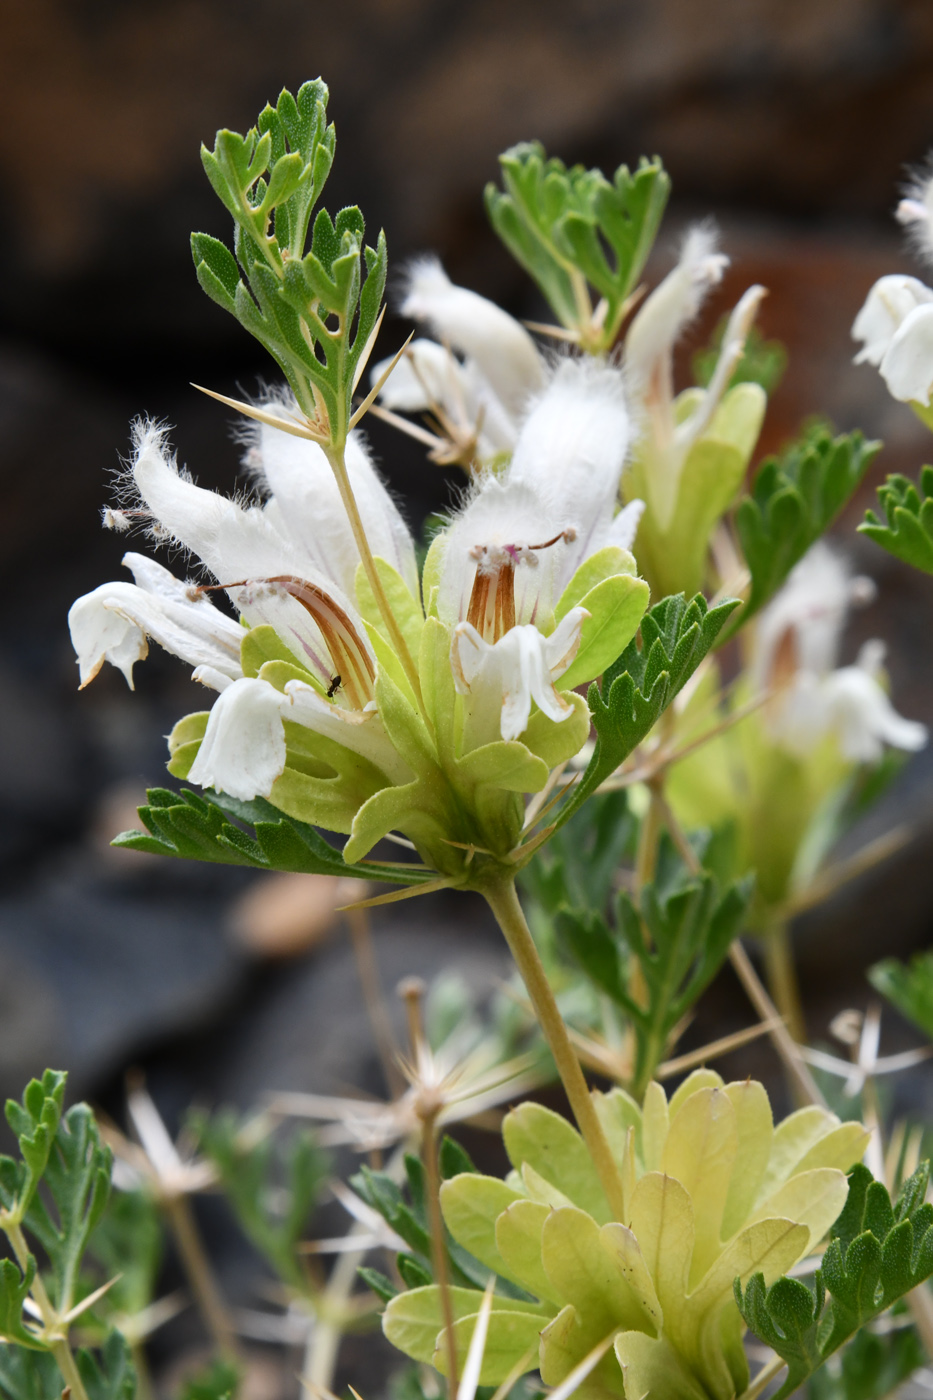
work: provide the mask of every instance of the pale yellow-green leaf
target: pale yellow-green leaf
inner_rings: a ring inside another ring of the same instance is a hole
[[[343,855],[346,861],[352,863],[365,857],[376,843],[391,831],[401,831],[422,850],[430,848],[443,849],[443,839],[447,833],[447,827],[442,814],[432,807],[427,786],[423,781],[417,780],[402,786],[385,786],[366,801],[355,814]]]
[[[167,765],[168,771],[174,776],[182,780],[187,779],[188,775],[200,748],[209,718],[209,711],[191,713],[178,721],[168,737],[168,744],[170,759]]]
[[[454,753],[457,747],[456,718],[456,695],[450,660],[451,639],[449,631],[437,618],[429,617],[424,625],[419,656],[419,669],[423,702],[434,730],[439,753]]]
[[[598,1175],[582,1138],[566,1119],[541,1105],[526,1102],[510,1112],[503,1122],[503,1138],[510,1161],[517,1167],[527,1163],[554,1185],[576,1205],[602,1223],[611,1217]]]
[[[810,1236],[808,1227],[788,1220],[772,1218],[754,1223],[743,1230],[725,1247],[689,1298],[689,1315],[691,1319],[699,1318],[708,1310],[732,1297],[734,1279],[739,1278],[744,1286],[753,1273],[761,1272],[768,1286],[794,1266],[806,1252]]]
[[[571,691],[561,691],[562,698],[572,706],[572,712],[560,721],[555,721],[541,711],[535,710],[522,737],[522,743],[542,760],[550,770],[578,754],[589,737],[590,725],[590,713],[584,697]]]
[[[669,1116],[672,1121],[684,1102],[700,1089],[723,1088],[724,1082],[721,1076],[715,1071],[705,1067],[701,1067],[692,1071],[670,1097],[669,1102]]]
[[[273,686],[279,692],[284,693],[288,682],[294,680],[300,681],[305,684],[312,682],[313,678],[299,666],[289,661],[278,659],[266,661],[259,669],[258,678]],[[320,686],[314,685],[318,693],[322,693]]]
[[[694,1212],[689,1196],[683,1186],[675,1179],[657,1172],[650,1172],[639,1180],[632,1195],[631,1212],[631,1227],[652,1280],[664,1315],[666,1330],[683,1310],[694,1240]]]
[[[627,1400],[711,1400],[703,1386],[693,1377],[681,1358],[665,1337],[654,1339],[642,1332],[625,1332],[615,1339],[615,1353],[622,1369]]]
[[[586,1344],[587,1333],[573,1305],[567,1305],[541,1333],[540,1358],[539,1370],[544,1383],[549,1386],[559,1385],[578,1364],[584,1360],[593,1347]],[[574,1400],[622,1400],[621,1372],[614,1355],[610,1350],[574,1393]]]
[[[512,1277],[496,1243],[496,1220],[512,1204],[523,1199],[499,1179],[472,1173],[461,1173],[444,1182],[440,1191],[440,1202],[445,1222],[455,1240],[490,1269],[505,1277]]]
[[[376,571],[386,596],[391,611],[413,658],[417,658],[424,619],[420,603],[413,597],[397,570],[383,558],[377,556],[374,560]],[[361,617],[388,638],[386,624],[375,598],[370,582],[361,563],[356,567],[355,590]]]
[[[635,1100],[622,1088],[616,1087],[607,1092],[593,1091],[591,1096],[595,1110],[614,1156],[618,1161],[624,1156],[629,1129],[634,1128],[636,1151],[640,1153],[642,1124],[642,1112]]]
[[[739,452],[746,467],[758,440],[767,405],[767,395],[760,385],[747,381],[736,385],[725,394],[711,421],[705,437],[730,444]]]
[[[416,707],[415,696],[401,660],[390,644],[378,629],[368,621],[364,621],[364,626],[370,643],[372,647],[379,670],[389,676],[400,692],[412,707]]]
[[[663,1322],[663,1312],[652,1280],[633,1231],[619,1222],[611,1222],[600,1229],[600,1241],[604,1250],[608,1251],[616,1261],[627,1283],[638,1303],[642,1316],[636,1326],[659,1332]]]
[[[321,689],[319,681],[303,668],[300,661],[283,642],[274,628],[266,623],[245,630],[240,645],[240,660],[244,676],[251,678],[257,677],[263,665],[270,661],[279,660],[290,664],[298,668],[306,682],[313,684],[317,689]]]
[[[527,793],[539,792],[544,786],[548,776],[548,765],[530,751],[523,742],[499,740],[473,750],[457,762],[457,781],[465,785],[486,784],[508,791]]]
[[[691,1288],[709,1267],[719,1250],[721,1224],[730,1178],[738,1147],[735,1113],[729,1098],[721,1088],[701,1088],[686,1098],[672,1115],[670,1127],[661,1162],[662,1171],[676,1178],[689,1193],[693,1207],[695,1223],[695,1245],[688,1283]]]
[[[561,679],[562,687],[570,688],[595,679],[620,655],[636,633],[649,602],[650,592],[647,582],[629,574],[618,574],[604,580],[583,597],[581,604],[591,615],[582,622],[580,643],[575,659]]]
[[[387,1305],[383,1317],[383,1332],[391,1343],[411,1358],[426,1363],[433,1363],[438,1335],[444,1324],[444,1320],[439,1288],[434,1284],[398,1293]],[[483,1296],[477,1290],[451,1286],[448,1291],[455,1322],[477,1314]],[[496,1296],[495,1311],[525,1313],[529,1311],[529,1304]]]
[[[829,1167],[846,1171],[862,1158],[869,1142],[870,1135],[860,1122],[845,1122],[834,1128],[817,1142],[813,1144],[797,1163],[794,1170],[794,1175],[820,1167]]]
[[[532,1202],[544,1204],[550,1208],[556,1209],[573,1206],[574,1202],[555,1186],[548,1181],[527,1162],[521,1166],[520,1176],[523,1186],[528,1197]]]
[[[581,1322],[581,1338],[586,1352],[616,1327],[656,1329],[659,1310],[653,1288],[648,1300],[632,1285],[630,1253],[624,1247],[624,1235],[634,1245],[633,1236],[622,1225],[616,1226],[617,1238],[603,1237],[595,1221],[583,1211],[572,1208],[552,1211],[544,1224],[542,1236],[542,1262],[547,1276],[563,1303],[573,1303]]]
[[[522,1357],[531,1350],[532,1354],[525,1369],[534,1370],[537,1366],[536,1350],[545,1320],[540,1313],[502,1310],[498,1305],[501,1300],[496,1299],[489,1321],[479,1378],[479,1385],[496,1385],[503,1381]],[[458,1373],[462,1373],[478,1316],[459,1318],[454,1328],[458,1365]],[[432,1363],[442,1375],[447,1375],[447,1354],[445,1337],[442,1331],[438,1336]]]
[[[738,1138],[738,1149],[730,1181],[721,1229],[721,1237],[728,1240],[749,1217],[770,1157],[773,1135],[773,1123],[770,1103],[764,1087],[756,1081],[746,1080],[728,1084],[725,1090],[734,1108]]]
[[[844,1171],[833,1168],[816,1168],[795,1175],[758,1208],[755,1214],[756,1219],[780,1217],[805,1225],[810,1233],[808,1248],[813,1248],[820,1242],[839,1215],[847,1199],[848,1183]]]
[[[544,1225],[552,1209],[550,1205],[529,1200],[517,1200],[496,1218],[495,1237],[496,1245],[508,1271],[505,1276],[512,1278],[536,1297],[561,1306],[563,1300],[548,1278],[542,1262],[542,1233]]]
[[[662,1087],[655,1080],[648,1084],[643,1103],[642,1114],[642,1150],[646,1172],[659,1169],[669,1127],[669,1111],[667,1098]]]
[[[418,711],[386,674],[382,671],[376,678],[376,700],[378,712],[387,734],[395,748],[414,773],[421,775],[432,774],[436,768],[436,753],[432,739]]]
[[[838,1119],[826,1110],[817,1105],[808,1105],[794,1112],[784,1119],[774,1128],[770,1158],[756,1197],[756,1204],[766,1199],[789,1178],[810,1148],[838,1124]]]
[[[423,567],[421,585],[424,610],[426,616],[433,614],[434,598],[440,582],[444,552],[447,546],[447,531],[440,531],[434,538],[428,550]]]
[[[605,546],[588,557],[575,572],[563,591],[554,611],[555,620],[558,624],[571,609],[581,604],[586,596],[601,583],[616,575],[626,574],[633,575],[637,574],[636,560],[631,553],[616,546]]]

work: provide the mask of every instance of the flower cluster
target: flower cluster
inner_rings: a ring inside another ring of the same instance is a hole
[[[137,582],[105,584],[74,603],[69,620],[84,685],[110,660],[129,680],[151,637],[195,668],[194,677],[219,694],[211,710],[181,720],[170,739],[173,773],[243,800],[262,795],[291,816],[350,835],[347,859],[361,859],[387,831],[402,831],[439,871],[459,868],[452,841],[506,856],[521,831],[521,794],[541,790],[551,767],[575,755],[588,737],[589,711],[572,688],[599,675],[633,637],[649,597],[630,552],[639,507],[617,511],[619,483],[630,440],[630,417],[618,371],[595,363],[563,361],[527,406],[507,469],[479,472],[461,507],[433,540],[419,588],[413,541],[357,433],[347,443],[346,468],[367,541],[418,675],[420,694],[412,686],[374,600],[333,472],[322,448],[274,426],[277,415],[287,427],[289,404],[273,399],[247,453],[264,499],[248,506],[197,486],[170,458],[160,429],[139,426],[131,475],[140,507],[159,532],[199,559],[215,583],[186,583],[137,553],[125,558]],[[212,600],[224,593],[239,614],[236,621]]]
[[[557,1385],[606,1337],[615,1342],[578,1394],[730,1400],[749,1384],[733,1284],[759,1272],[772,1282],[819,1244],[846,1202],[846,1170],[859,1160],[869,1136],[859,1123],[844,1123],[818,1106],[801,1109],[776,1126],[763,1085],[749,1080],[728,1084],[709,1069],[691,1074],[668,1101],[661,1086],[651,1083],[642,1108],[620,1089],[593,1097],[617,1161],[625,1201],[624,1220],[613,1219],[584,1143],[567,1121],[538,1104],[525,1103],[508,1115],[502,1133],[513,1170],[505,1181],[472,1173],[456,1176],[441,1187],[442,1210],[452,1237],[492,1272],[523,1290],[533,1301],[495,1294],[481,1381],[496,1386],[518,1365],[539,1370],[545,1385]],[[384,1314],[385,1335],[412,1358],[446,1368],[440,1289],[434,1284],[397,1295]],[[450,1289],[461,1363],[483,1296],[467,1288]]]

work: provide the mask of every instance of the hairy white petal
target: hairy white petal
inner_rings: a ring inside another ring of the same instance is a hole
[[[855,357],[855,363],[867,362],[876,366],[880,365],[894,335],[910,312],[920,305],[933,303],[933,290],[916,278],[899,274],[882,276],[872,287],[852,326],[852,338],[863,343],[863,348]]]
[[[933,303],[924,303],[908,313],[891,339],[880,364],[880,371],[892,396],[899,401],[908,402],[914,400],[928,407],[933,389]]]
[[[205,788],[213,788],[240,800],[251,800],[257,796],[268,796],[275,781],[283,772],[286,761],[286,745],[282,722],[290,708],[290,700],[266,682],[255,678],[240,678],[222,692],[211,710],[205,734],[189,775],[191,781]]]
[[[633,380],[646,384],[660,360],[671,353],[678,338],[697,314],[708,291],[720,282],[729,258],[717,252],[715,232],[707,226],[702,225],[691,228],[685,239],[678,264],[646,300],[633,319],[626,338],[625,353],[626,369]]]
[[[245,509],[229,498],[199,487],[181,476],[166,451],[162,433],[147,424],[138,430],[133,476],[141,496],[163,527],[179,542],[194,553],[221,583],[286,574],[306,576],[315,568],[310,554],[295,549],[258,507]]]
[[[849,759],[859,762],[876,762],[881,758],[885,744],[910,752],[916,752],[926,745],[928,735],[926,725],[899,716],[875,676],[860,663],[836,671],[825,680],[828,723],[836,733],[843,753]]]
[[[896,218],[906,229],[916,252],[927,262],[933,261],[933,167],[928,156],[926,167],[916,172],[905,190],[905,194],[896,211]]]
[[[194,666],[207,665],[232,678],[241,675],[239,654],[242,629],[201,596],[192,601],[184,595],[187,587],[175,581],[180,592],[167,590],[161,594],[120,580],[102,585],[75,601],[69,613],[69,626],[79,665],[81,689],[95,677],[106,660],[121,670],[132,689],[134,662],[144,659],[148,652],[147,638],[151,637],[166,650]]]
[[[577,607],[569,613],[550,637],[546,638],[532,625],[517,625],[494,644],[487,643],[470,623],[460,623],[454,630],[451,649],[451,660],[456,687],[460,693],[470,697],[469,708],[474,709],[472,729],[476,742],[488,742],[495,737],[510,740],[519,738],[528,726],[533,702],[553,720],[560,721],[568,717],[572,708],[558,693],[553,684],[570,666],[578,650],[582,623],[589,613]],[[495,725],[498,735],[490,731]]]
[[[297,552],[309,555],[321,573],[336,582],[346,595],[352,598],[360,556],[334,474],[321,447],[262,423],[256,429],[249,461],[257,466],[271,497],[264,508],[264,515]],[[395,504],[371,462],[360,433],[352,433],[347,443],[345,458],[348,477],[373,554],[393,564],[413,592],[417,589],[417,570],[412,539]],[[268,404],[271,412],[279,406]]]
[[[408,292],[402,307],[403,313],[427,324],[437,336],[474,361],[506,409],[513,415],[520,412],[528,396],[540,388],[543,378],[542,362],[531,336],[517,321],[493,303],[475,293],[451,283],[438,260],[426,257],[411,267]]]
[[[628,551],[632,549],[640,521],[647,504],[639,499],[633,499],[614,517],[608,530],[605,543]]]

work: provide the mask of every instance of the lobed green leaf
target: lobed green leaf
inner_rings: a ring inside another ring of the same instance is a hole
[[[926,573],[933,573],[933,466],[926,465],[920,470],[919,489],[908,478],[900,474],[891,474],[876,490],[884,513],[883,521],[873,510],[867,510],[865,521],[857,528],[894,556]]]

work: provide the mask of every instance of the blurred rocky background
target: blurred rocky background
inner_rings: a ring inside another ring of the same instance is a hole
[[[108,849],[109,836],[132,824],[146,785],[163,781],[164,737],[177,716],[201,704],[182,667],[153,648],[132,696],[108,668],[81,696],[64,620],[72,598],[119,573],[126,539],[100,531],[99,513],[137,413],[170,422],[179,455],[202,484],[230,490],[239,470],[228,414],[189,386],[252,390],[268,369],[256,344],[197,288],[187,245],[192,228],[226,236],[226,218],[203,176],[197,149],[221,124],[244,130],[266,100],[320,72],[330,84],[339,143],[327,204],[360,203],[373,231],[384,225],[396,271],[417,251],[436,250],[452,276],[528,318],[543,315],[536,294],[490,233],[480,198],[502,148],[538,136],[555,155],[608,169],[657,151],[673,176],[674,198],[651,275],[667,270],[686,221],[713,214],[735,261],[684,354],[704,343],[726,306],[754,279],[771,288],[761,324],[791,355],[761,450],[774,449],[814,411],[886,439],[886,449],[838,537],[879,584],[879,599],[851,629],[849,656],[863,635],[885,635],[897,707],[908,716],[933,721],[933,588],[852,533],[876,481],[892,469],[916,474],[929,438],[870,368],[853,368],[849,326],[873,280],[885,271],[914,271],[890,215],[905,168],[933,146],[933,6],[917,0],[449,0],[135,0],[6,0],[0,7],[0,94],[6,215],[0,223],[0,464],[4,521],[0,687],[0,1094],[52,1061],[72,1070],[74,1090],[116,1105],[122,1069],[139,1062],[170,1119],[194,1097],[249,1103],[263,1088],[380,1088],[347,946],[341,938],[320,947],[300,887],[276,890],[278,916],[256,914],[262,877],[223,868],[173,865]],[[800,943],[814,1035],[843,1004],[866,1002],[863,968],[877,957],[929,944],[933,891],[933,752],[916,758],[857,839],[908,820],[915,836],[899,853],[807,920]],[[452,962],[482,987],[506,967],[495,934],[470,900],[403,905],[376,923],[385,983]],[[414,524],[449,499],[449,477],[379,422],[369,435]],[[747,1023],[746,1008],[725,977],[696,1034]],[[382,337],[387,352],[400,342],[405,327],[390,319]]]

